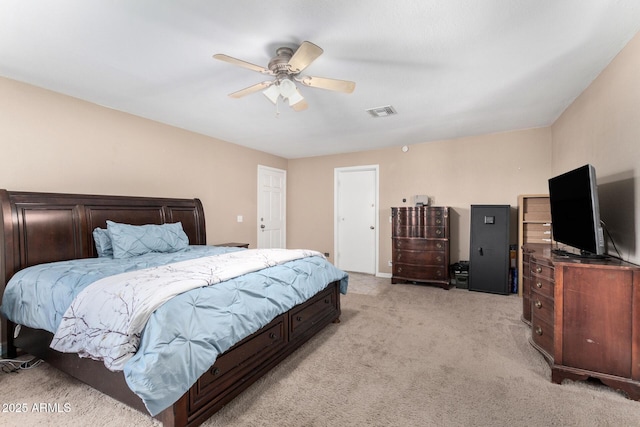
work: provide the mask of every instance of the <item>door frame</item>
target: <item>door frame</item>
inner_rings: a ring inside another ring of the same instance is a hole
[[[375,186],[374,190],[375,200],[375,233],[374,256],[374,275],[379,277],[379,230],[380,226],[379,215],[379,165],[375,164],[373,165],[369,165],[334,168],[334,250],[336,266],[339,268],[338,257],[339,237],[338,228],[339,220],[338,222],[339,204],[339,195],[340,189],[338,184],[340,175],[341,173],[359,171],[373,171],[375,174]]]
[[[256,247],[260,246],[260,232],[261,196],[261,182],[260,180],[262,171],[268,171],[280,173],[283,175],[282,205],[282,224],[281,235],[284,248],[287,247],[286,235],[287,223],[287,217],[286,213],[287,205],[286,197],[287,185],[287,171],[282,169],[262,165],[258,165],[257,170],[257,199],[256,234]]]

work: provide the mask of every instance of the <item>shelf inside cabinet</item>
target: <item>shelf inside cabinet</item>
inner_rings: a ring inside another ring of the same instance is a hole
[[[518,261],[517,265],[518,271],[518,294],[524,298],[524,304],[529,302],[526,294],[529,290],[524,287],[522,272],[523,264],[522,247],[527,244],[546,244],[551,245],[553,241],[552,234],[552,228],[550,207],[548,194],[533,194],[529,195],[520,195],[518,199]]]

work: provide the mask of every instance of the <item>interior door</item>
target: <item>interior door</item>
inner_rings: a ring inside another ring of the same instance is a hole
[[[336,266],[346,271],[375,274],[377,270],[377,243],[378,239],[377,228],[378,213],[377,202],[377,166],[370,167],[342,168],[336,169]]]
[[[258,166],[258,211],[257,234],[258,232],[257,245],[258,248],[286,248],[286,171],[264,166]]]

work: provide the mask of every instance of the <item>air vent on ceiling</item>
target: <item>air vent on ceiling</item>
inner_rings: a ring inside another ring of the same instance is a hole
[[[372,116],[375,117],[384,117],[397,114],[396,110],[390,105],[379,107],[378,107],[365,110]]]

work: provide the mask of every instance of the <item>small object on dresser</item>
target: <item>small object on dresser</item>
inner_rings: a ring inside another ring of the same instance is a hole
[[[428,195],[414,195],[414,204],[419,207],[422,206],[429,206],[430,204],[430,200]]]
[[[249,243],[232,242],[228,242],[226,243],[216,244],[212,246],[227,247],[249,248]]]

